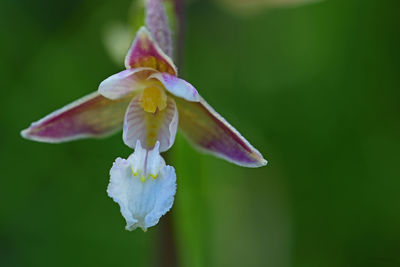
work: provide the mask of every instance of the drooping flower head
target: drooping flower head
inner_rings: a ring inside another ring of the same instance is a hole
[[[108,135],[123,127],[123,142],[136,151],[126,160],[118,158],[115,162],[110,173],[111,178],[108,193],[121,206],[121,211],[127,222],[127,229],[132,230],[138,227],[145,229],[156,224],[161,216],[172,207],[176,178],[174,168],[166,165],[159,153],[168,150],[174,143],[178,125],[183,133],[196,147],[239,165],[249,167],[259,167],[267,163],[259,152],[245,139],[201,97],[196,89],[189,83],[178,77],[177,69],[170,57],[172,50],[170,33],[162,3],[158,0],[148,0],[147,19],[149,30],[145,27],[140,28],[125,58],[126,69],[105,79],[99,86],[98,91],[78,100],[34,123],[21,133],[26,138],[38,141],[55,143],[87,137],[100,137]]]

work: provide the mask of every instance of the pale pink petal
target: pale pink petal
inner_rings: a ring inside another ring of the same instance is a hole
[[[148,31],[145,27],[141,27],[137,33],[135,39],[126,56],[125,61],[125,65],[127,69],[143,67],[152,68],[161,72],[166,72],[176,76],[177,74],[177,70],[173,62],[161,49],[153,39]]]
[[[194,145],[204,151],[225,159],[240,166],[251,167],[259,167],[267,164],[267,162],[259,152],[235,129],[208,104],[205,100],[201,98],[200,102],[190,102],[177,98],[175,98],[179,113],[179,126],[183,133]]]
[[[96,92],[94,92],[50,114],[37,122],[32,123],[30,127],[22,131],[21,135],[25,138],[37,141],[51,143],[59,143],[87,137],[101,137],[109,135],[122,128],[124,114],[131,98],[130,97],[117,100],[111,100],[104,97]]]
[[[160,141],[160,152],[168,150],[174,142],[176,134],[178,121],[178,113],[175,102],[171,97],[167,97],[167,107],[161,111],[156,111],[156,113],[150,113],[143,110],[139,103],[139,96],[137,96],[130,103],[125,115],[123,130],[123,139],[126,145],[134,149],[138,139],[144,148],[149,149],[155,145],[156,141]]]
[[[163,84],[167,91],[176,96],[192,102],[196,102],[200,101],[200,97],[196,89],[189,83],[184,80],[177,77],[173,75],[171,75],[167,73],[162,73],[158,72],[149,76],[149,79],[156,79],[158,80]]]
[[[132,92],[142,90],[146,87],[145,81],[152,73],[157,72],[153,69],[149,68],[137,68],[125,70],[111,76],[106,79],[99,85],[98,92],[102,95],[110,99],[118,99],[123,97]]]

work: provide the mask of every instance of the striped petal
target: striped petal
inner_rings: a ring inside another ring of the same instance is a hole
[[[200,102],[188,102],[181,99],[177,98],[176,103],[178,107],[179,115],[179,125],[185,136],[197,147],[204,151],[225,159],[240,166],[249,167],[259,167],[267,164],[267,162],[260,153],[248,141],[208,104],[205,100],[201,98]]]
[[[154,113],[150,113],[143,110],[139,103],[139,96],[137,96],[130,103],[125,115],[123,130],[123,139],[125,144],[134,149],[138,139],[146,150],[154,147],[156,141],[160,141],[160,152],[168,150],[174,142],[176,134],[178,121],[178,113],[175,102],[171,97],[168,97],[167,102],[167,107],[161,111],[157,111]]]
[[[98,92],[105,97],[115,100],[123,97],[132,92],[142,90],[146,87],[146,80],[152,73],[156,72],[153,68],[137,68],[135,69],[131,69],[125,70],[111,76],[106,79],[99,85]]]
[[[37,122],[32,123],[30,127],[22,131],[21,134],[24,138],[42,142],[53,143],[59,143],[89,137],[101,137],[109,135],[122,128],[123,120],[123,115],[131,99],[130,97],[124,98],[114,101],[106,98],[96,92],[94,92],[50,114]]]
[[[163,84],[167,91],[176,96],[192,102],[196,102],[200,101],[200,97],[196,89],[189,83],[184,80],[177,77],[173,75],[167,73],[163,73],[157,72],[149,76],[149,79],[153,78],[158,80]]]
[[[161,49],[153,39],[148,31],[145,27],[141,27],[137,33],[135,39],[132,44],[126,56],[125,61],[125,65],[127,69],[134,68],[145,67],[152,68],[161,72],[166,72],[176,76],[177,74],[177,70],[173,62]]]

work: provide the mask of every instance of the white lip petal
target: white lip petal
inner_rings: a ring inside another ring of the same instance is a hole
[[[139,227],[145,231],[150,227],[156,225],[162,215],[169,211],[173,204],[176,187],[176,176],[174,168],[170,166],[166,166],[165,162],[158,152],[159,142],[151,152],[143,149],[138,141],[135,151],[127,160],[119,158],[116,159],[110,172],[110,182],[107,189],[107,193],[114,201],[120,205],[121,212],[126,221],[126,229],[131,231]],[[155,176],[151,176],[150,172],[157,172]],[[142,178],[146,175],[145,179]]]

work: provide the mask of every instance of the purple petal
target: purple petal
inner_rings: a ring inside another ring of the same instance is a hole
[[[238,165],[248,167],[259,167],[267,164],[267,162],[259,152],[235,129],[208,104],[205,100],[201,98],[200,102],[188,102],[181,99],[177,98],[176,103],[178,107],[179,115],[179,127],[187,138],[196,146],[202,150],[227,160]]]
[[[157,111],[156,113],[150,113],[143,110],[139,103],[139,96],[137,96],[130,103],[125,115],[123,130],[123,139],[126,145],[134,149],[137,141],[139,139],[144,148],[149,149],[155,145],[156,141],[160,141],[160,152],[168,150],[174,142],[176,134],[178,121],[178,112],[174,100],[170,97],[167,98],[167,107],[161,111]]]
[[[163,84],[167,91],[176,96],[192,102],[196,102],[200,101],[200,97],[196,89],[189,83],[184,80],[177,77],[173,75],[171,75],[167,73],[158,73],[160,72],[152,74],[149,78],[149,79],[153,78],[158,80]]]
[[[111,76],[106,79],[99,85],[98,92],[102,95],[108,98],[113,100],[121,98],[134,91],[142,90],[146,87],[145,80],[156,70],[149,68],[137,68],[135,69],[131,69],[125,70]]]
[[[176,76],[177,72],[176,68],[173,62],[158,46],[156,42],[152,38],[149,32],[145,27],[141,27],[137,33],[136,37],[127,54],[125,60],[125,65],[127,69],[143,67],[152,68],[161,72],[166,72]]]
[[[101,137],[109,135],[121,129],[124,114],[131,98],[130,97],[117,100],[110,100],[95,92],[94,92],[50,114],[37,122],[32,123],[30,127],[22,131],[21,134],[24,138],[42,142],[53,143],[57,143],[90,137]]]

